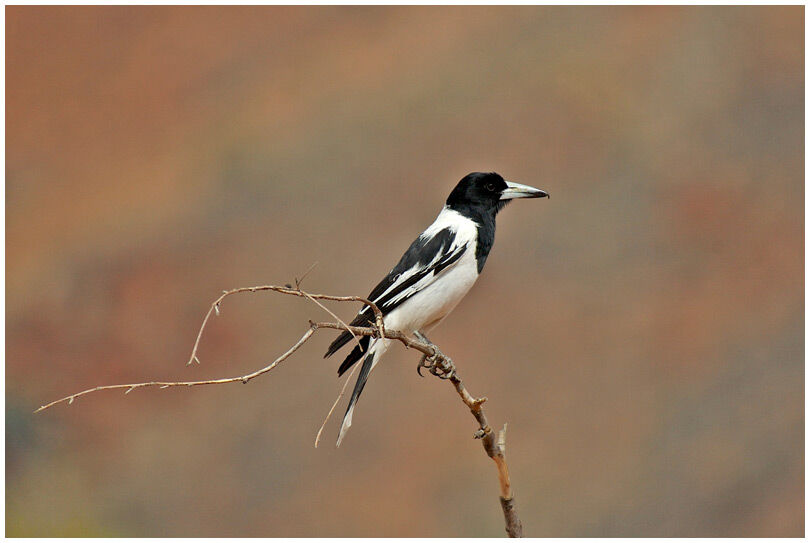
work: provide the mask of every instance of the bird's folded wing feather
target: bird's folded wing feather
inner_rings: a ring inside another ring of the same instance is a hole
[[[427,231],[414,241],[395,267],[388,273],[372,291],[368,298],[376,304],[384,315],[390,312],[418,292],[431,284],[445,271],[452,268],[466,251],[471,240],[459,235],[456,229],[448,227],[433,232]],[[351,323],[352,326],[369,326],[374,320],[373,310],[366,306],[356,316]],[[352,336],[349,332],[344,332],[331,343],[324,357],[329,357],[350,341]],[[354,360],[359,358],[364,349],[356,347],[354,353],[347,358]],[[347,367],[354,363],[349,361]]]
[[[369,294],[368,299],[374,302],[385,316],[418,292],[426,288],[439,278],[446,271],[453,268],[468,248],[474,246],[474,240],[470,232],[459,233],[460,229],[448,226],[441,228],[429,228],[413,242],[397,264]],[[351,326],[369,326],[374,320],[374,315],[370,307],[365,306],[351,322]],[[349,332],[343,332],[330,345],[324,356],[329,357],[350,341],[352,336]],[[361,356],[365,349],[356,347],[343,364],[348,367]],[[347,369],[342,366],[341,373]]]
[[[435,281],[441,273],[455,265],[467,249],[469,240],[461,239],[453,228],[448,227],[430,235],[422,235],[414,241],[399,262],[369,295],[369,299],[375,303],[384,315],[393,310],[418,292],[424,289]],[[373,319],[373,312],[365,306],[358,315]]]

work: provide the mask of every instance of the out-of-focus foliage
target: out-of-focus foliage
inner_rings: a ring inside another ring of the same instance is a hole
[[[46,401],[93,385],[142,380],[231,376],[259,367],[285,349],[321,311],[303,301],[265,293],[229,299],[203,339],[200,366],[183,367],[206,306],[224,288],[286,282],[319,261],[305,282],[312,291],[365,295],[433,216],[456,181],[470,170],[492,170],[551,192],[551,200],[516,202],[500,215],[497,242],[479,284],[433,337],[457,362],[471,392],[488,395],[492,423],[509,422],[509,461],[526,533],[537,536],[801,536],[803,521],[803,7],[251,8],[7,7],[6,535],[269,536],[502,536],[494,469],[472,437],[473,423],[447,384],[415,376],[416,355],[395,347],[374,373],[343,447],[331,448],[338,425],[328,426],[326,447],[312,449],[315,432],[339,389],[335,360],[320,359],[331,336],[319,335],[285,366],[247,386],[99,394],[36,416],[31,411]],[[350,318],[357,306],[336,306],[341,316]]]

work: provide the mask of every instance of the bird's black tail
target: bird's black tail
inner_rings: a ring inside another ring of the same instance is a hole
[[[360,339],[360,345],[354,347],[354,348],[344,360],[338,369],[338,376],[340,377],[367,353],[369,348],[370,338],[365,336]]]
[[[366,356],[363,362],[361,369],[354,387],[353,392],[348,404],[346,413],[344,415],[336,446],[339,447],[346,433],[351,426],[353,413],[356,404],[362,392],[374,363],[375,353],[371,353]]]
[[[352,338],[352,335],[348,331],[344,331],[332,342],[328,348],[327,352],[325,353],[324,358],[328,358],[349,342]]]
[[[352,339],[352,334],[347,331],[343,331],[330,345],[323,358],[327,358],[336,352],[345,345]],[[367,326],[372,323],[372,319],[368,312],[357,314],[350,324],[352,326],[359,326],[357,327]]]
[[[385,352],[390,344],[390,340],[386,339],[374,339],[367,348],[365,357],[352,394],[348,404],[347,410],[344,416],[337,442],[337,446],[339,447],[346,433],[351,426],[353,413],[354,409],[368,379],[370,373],[379,359]],[[369,339],[367,337],[362,339]]]

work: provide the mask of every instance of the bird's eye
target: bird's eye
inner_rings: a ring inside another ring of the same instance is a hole
[[[486,190],[490,191],[494,191],[495,189],[495,187],[493,183],[487,183],[485,186]]]

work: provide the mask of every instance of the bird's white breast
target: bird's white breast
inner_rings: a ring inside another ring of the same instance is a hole
[[[452,210],[444,208],[432,225],[421,236],[430,236],[448,227],[455,231],[454,245],[466,244],[466,249],[457,263],[440,273],[433,282],[425,287],[418,295],[408,299],[386,316],[386,326],[404,331],[427,330],[435,325],[450,313],[467,293],[478,278],[478,272],[476,259],[477,227],[475,222]]]

